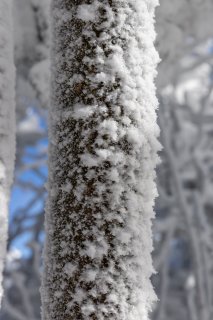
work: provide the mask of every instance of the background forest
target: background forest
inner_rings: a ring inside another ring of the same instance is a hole
[[[213,32],[212,28],[213,8],[213,0],[161,0],[156,13],[157,46],[161,59],[158,69],[157,88],[159,103],[158,121],[161,128],[161,141],[163,149],[160,155],[162,161],[158,169],[157,179],[159,194],[156,204],[156,218],[153,228],[155,249],[153,253],[154,265],[157,271],[152,280],[160,301],[156,306],[152,318],[158,320],[213,320],[213,138]],[[0,320],[40,320],[40,292],[41,254],[44,236],[43,228],[44,224],[45,183],[47,176],[47,109],[49,97],[49,21],[48,12],[49,0],[15,0],[14,5],[14,22],[15,60],[17,71],[16,95],[17,146],[15,178],[10,207],[10,220],[8,250],[4,284],[5,292]]]

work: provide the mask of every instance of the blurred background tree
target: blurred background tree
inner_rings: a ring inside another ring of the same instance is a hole
[[[161,127],[161,141],[164,148],[161,154],[162,162],[158,169],[158,181],[159,197],[156,204],[156,212],[157,218],[154,224],[154,232],[155,250],[153,254],[157,274],[153,276],[153,282],[160,300],[153,313],[152,318],[158,320],[213,320],[213,314],[213,141],[213,96],[212,92],[213,78],[213,33],[212,29],[213,5],[212,0],[162,0],[156,14],[158,39],[156,43],[161,59],[157,83],[159,102],[159,123]],[[5,274],[5,294],[0,320],[40,320],[40,287],[41,253],[44,235],[43,228],[45,193],[44,185],[47,177],[47,109],[49,94],[48,84],[49,72],[49,25],[48,12],[49,0],[16,0],[14,4],[15,59],[17,71],[17,153],[15,177],[10,210],[10,230],[7,264]]]

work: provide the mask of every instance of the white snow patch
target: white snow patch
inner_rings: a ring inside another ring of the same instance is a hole
[[[78,10],[77,15],[78,19],[85,21],[85,22],[94,21],[96,17],[96,5],[94,4],[83,4],[78,6]]]
[[[73,274],[76,270],[76,265],[75,265],[71,262],[67,262],[69,263],[66,263],[63,269],[66,274],[70,277],[72,277]]]

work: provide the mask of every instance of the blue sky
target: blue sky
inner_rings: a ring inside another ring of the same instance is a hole
[[[11,194],[10,211],[10,216],[9,220],[11,229],[14,227],[12,223],[15,216],[20,216],[23,214],[25,207],[32,205],[27,211],[27,219],[25,219],[24,224],[25,227],[30,227],[34,222],[33,216],[42,212],[43,212],[45,193],[44,191],[36,200],[36,193],[32,191],[30,187],[25,186],[20,186],[19,181],[25,183],[30,183],[43,190],[44,184],[44,177],[47,178],[47,167],[45,163],[39,166],[37,174],[30,168],[31,163],[33,165],[35,161],[35,157],[40,155],[47,147],[48,141],[46,136],[45,138],[39,139],[34,146],[26,146],[25,151],[22,157],[22,162],[30,167],[27,170],[20,172],[15,171],[15,181],[12,190]],[[23,256],[28,256],[31,251],[27,248],[27,244],[31,237],[31,232],[27,232],[16,238],[12,243],[11,249],[12,247],[21,251]],[[41,117],[34,108],[30,108],[30,112],[28,112],[27,117],[32,117],[36,115],[39,121],[38,120],[39,129],[45,132],[47,131],[46,121],[45,117]]]

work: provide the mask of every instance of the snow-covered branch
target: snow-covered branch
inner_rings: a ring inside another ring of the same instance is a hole
[[[6,245],[7,238],[8,206],[11,185],[13,178],[13,172],[15,153],[15,71],[13,59],[13,41],[12,18],[12,5],[10,0],[1,0],[0,5],[0,302],[2,297],[2,275],[5,257]]]

